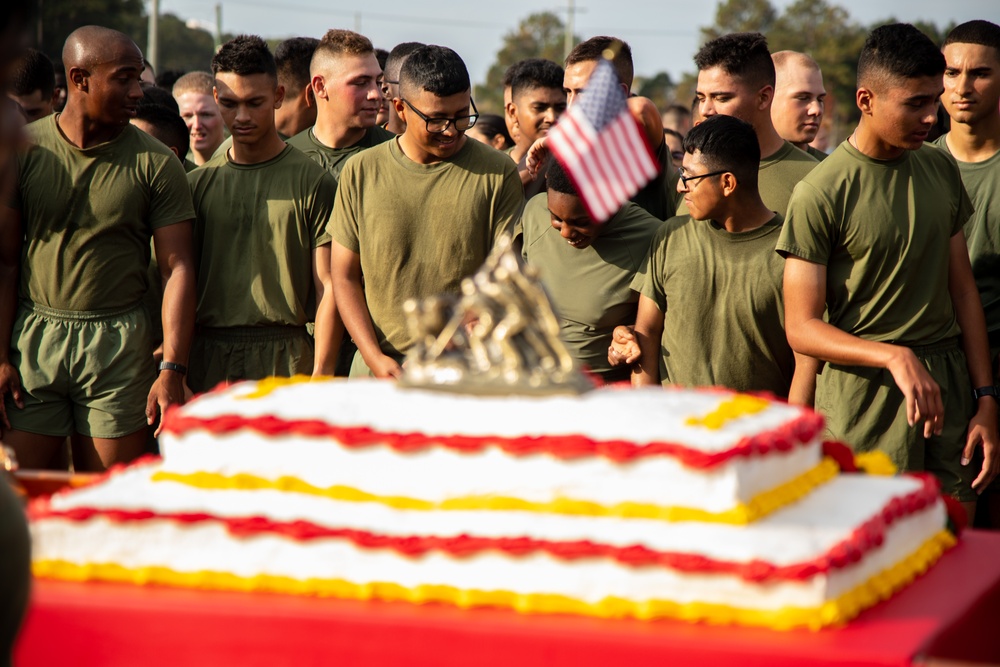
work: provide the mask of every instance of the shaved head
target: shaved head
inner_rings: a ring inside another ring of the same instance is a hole
[[[775,65],[776,71],[779,73],[791,67],[799,67],[815,71],[820,71],[819,65],[813,58],[806,54],[799,52],[784,50],[772,54],[772,59]]]
[[[136,44],[125,34],[119,31],[99,26],[84,26],[71,33],[65,43],[62,54],[62,60],[67,71],[73,67],[87,68],[117,60],[123,57],[133,56],[141,60],[143,55]]]

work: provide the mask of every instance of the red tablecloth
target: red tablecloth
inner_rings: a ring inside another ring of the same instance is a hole
[[[818,632],[779,632],[667,622],[618,621],[562,616],[525,616],[503,610],[462,610],[446,606],[350,601],[93,584],[36,581],[32,603],[16,654],[17,667],[64,665],[128,665],[188,667],[199,665],[352,665],[500,666],[505,667],[676,664],[761,666],[800,665],[907,665],[931,657],[1000,663],[1000,535],[969,531],[935,568],[891,600],[865,612],[848,627]]]

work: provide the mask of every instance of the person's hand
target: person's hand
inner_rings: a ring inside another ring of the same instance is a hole
[[[381,355],[368,366],[377,379],[395,379],[399,378],[402,373],[402,369],[399,363],[394,359],[386,355]]]
[[[159,424],[153,436],[158,436],[162,430],[163,424],[162,418],[168,408],[172,405],[182,405],[186,399],[186,386],[182,374],[172,370],[162,370],[159,374],[149,393],[145,412],[148,425],[152,425],[159,416]]]
[[[14,366],[8,362],[4,362],[0,364],[0,418],[2,418],[2,427],[0,427],[0,435],[5,430],[10,430],[11,426],[6,411],[5,396],[9,391],[16,406],[19,410],[24,408],[23,394],[18,373]]]
[[[972,484],[972,488],[981,494],[997,475],[1000,470],[1000,456],[998,456],[998,414],[1000,407],[994,398],[988,396],[979,399],[979,407],[969,424],[967,442],[962,454],[962,466],[969,465],[973,458],[975,448],[981,444],[983,448],[983,463],[979,474]]]
[[[906,400],[907,421],[911,427],[923,421],[925,438],[941,434],[944,422],[944,409],[939,386],[933,379],[911,349],[904,347],[897,347],[898,352],[889,363],[887,367]]]
[[[614,329],[613,334],[612,343],[608,350],[608,362],[613,367],[619,366],[623,364],[632,364],[640,358],[641,352],[639,345],[634,335],[634,328],[631,326],[620,325]]]
[[[525,161],[525,165],[529,176],[534,180],[538,175],[539,170],[549,156],[550,151],[547,145],[547,137],[541,137],[534,142],[529,148],[526,154]]]

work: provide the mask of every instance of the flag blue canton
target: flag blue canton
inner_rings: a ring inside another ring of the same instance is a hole
[[[609,62],[602,58],[598,62],[579,101],[583,114],[598,132],[618,117],[627,106],[625,95],[619,86],[619,80],[615,71]]]

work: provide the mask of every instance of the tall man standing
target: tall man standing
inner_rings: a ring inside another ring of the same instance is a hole
[[[400,94],[393,107],[407,128],[400,137],[360,153],[346,164],[341,173],[331,231],[333,238],[333,277],[337,303],[345,323],[359,350],[351,376],[370,374],[382,378],[399,376],[403,356],[414,342],[404,320],[402,305],[407,298],[421,298],[445,292],[459,293],[461,279],[475,272],[486,258],[497,238],[518,220],[524,197],[515,164],[505,155],[474,140],[468,140],[463,132],[475,122],[468,71],[458,54],[443,46],[424,46],[407,56],[400,73]]]
[[[69,435],[76,433],[82,448],[79,469],[94,470],[131,459],[143,452],[147,428],[159,410],[183,401],[182,379],[188,356],[194,312],[194,282],[190,223],[193,213],[181,163],[164,145],[129,124],[141,97],[142,52],[125,34],[105,28],[89,25],[71,33],[62,52],[70,91],[64,111],[30,126],[34,147],[19,157],[17,191],[12,208],[0,217],[0,329],[0,393],[5,395],[2,443],[12,447],[25,468],[44,467]],[[159,377],[154,378],[150,321],[140,302],[146,290],[151,236],[163,280],[163,360]],[[19,298],[14,284],[20,260]]]
[[[828,362],[817,381],[815,406],[826,414],[829,434],[861,450],[879,449],[887,453],[901,469],[933,471],[945,491],[963,503],[972,516],[979,491],[997,474],[997,405],[984,317],[962,228],[973,211],[954,160],[939,149],[922,145],[935,121],[946,60],[932,42],[912,25],[896,24],[877,27],[867,39],[859,61],[856,102],[863,115],[853,135],[796,186],[777,248],[786,258],[784,281],[787,335],[793,350]],[[984,462],[977,477],[969,462],[978,446],[984,449]]]
[[[223,45],[212,60],[217,101],[233,138],[232,147],[189,175],[196,213],[195,235],[198,265],[197,335],[191,357],[190,388],[202,392],[221,382],[300,374],[332,374],[339,340],[334,334],[335,309],[329,276],[330,242],[325,230],[331,213],[336,184],[332,177],[307,157],[281,140],[275,126],[274,111],[282,100],[274,60],[264,41],[255,36],[240,36]],[[304,327],[315,316],[315,343]]]

